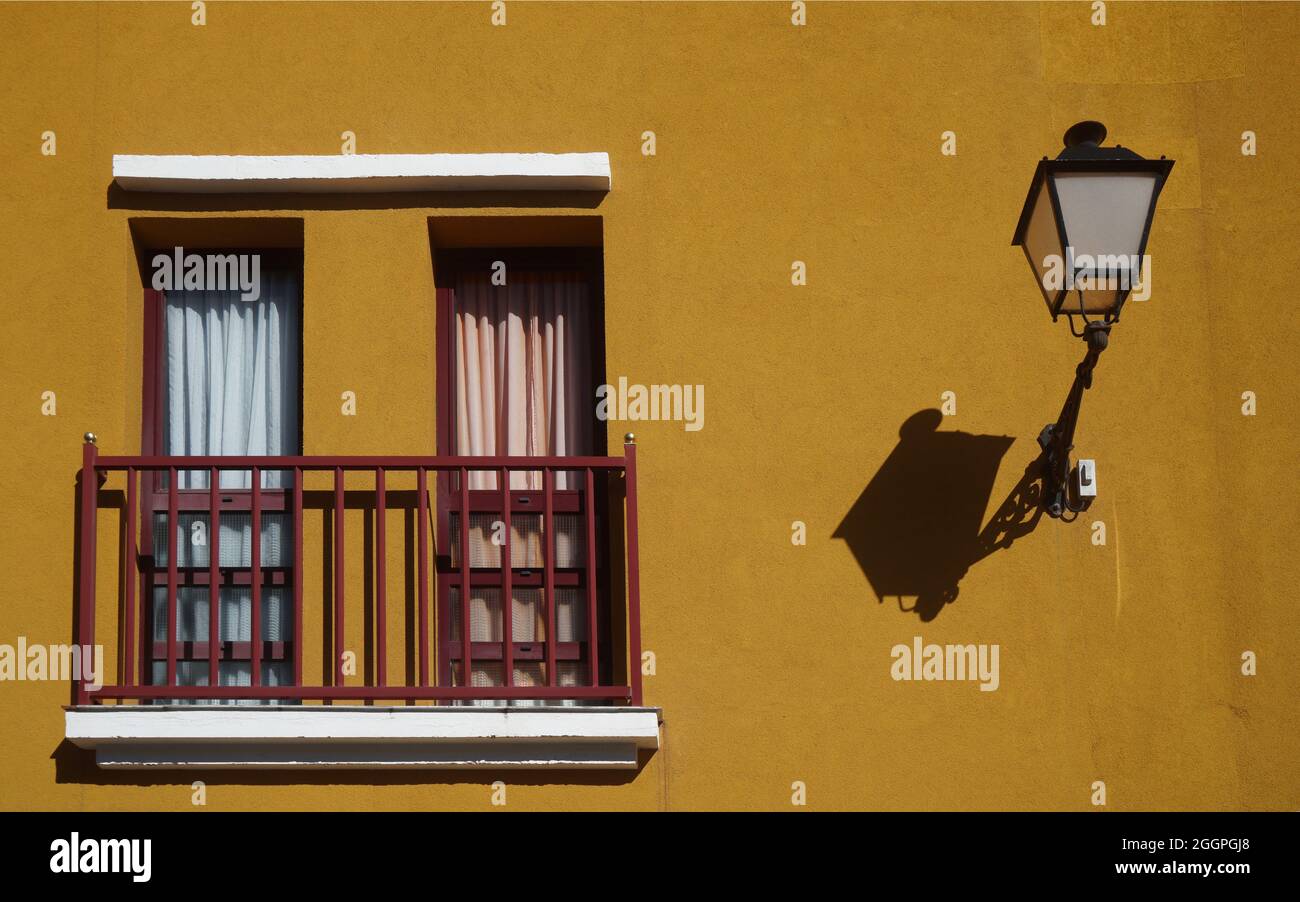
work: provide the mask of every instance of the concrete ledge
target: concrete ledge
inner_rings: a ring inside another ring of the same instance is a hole
[[[391,768],[636,769],[639,752],[659,747],[659,709],[606,707],[526,708],[323,706],[78,706],[65,710],[65,737],[75,745],[95,751],[98,765],[107,768]]]
[[[575,190],[610,191],[612,181],[608,153],[379,154],[275,156],[171,155],[113,155],[113,180],[127,191],[202,193],[358,193],[423,191],[508,190]]]

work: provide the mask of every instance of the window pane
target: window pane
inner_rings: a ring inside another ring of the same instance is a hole
[[[513,591],[512,620],[512,640],[517,643],[545,641],[545,611],[542,589],[515,587]],[[504,638],[501,618],[500,589],[492,587],[473,587],[470,596],[471,642],[501,642]],[[585,599],[582,590],[574,588],[557,588],[556,593],[556,633],[559,642],[580,642],[586,639]],[[448,596],[451,609],[451,639],[459,641],[461,616],[459,588],[452,587]]]
[[[209,665],[207,661],[177,661],[176,686],[209,686]],[[219,664],[218,678],[220,686],[251,686],[251,666],[249,662],[223,662]],[[292,682],[292,666],[283,662],[263,662],[262,667],[262,686],[289,686]],[[154,704],[191,705],[257,705],[278,704],[283,700],[215,699],[159,699]],[[166,661],[154,661],[152,668],[152,685],[166,685]]]
[[[209,514],[184,512],[177,515],[177,566],[206,568],[210,562]],[[239,511],[223,512],[219,515],[220,533],[219,567],[251,567],[251,513]],[[292,523],[287,512],[262,512],[261,563],[263,567],[287,567],[292,549]],[[168,567],[167,546],[167,513],[155,513],[153,523],[153,541],[156,566],[163,568]]]
[[[540,568],[544,566],[542,550],[542,514],[524,514],[516,513],[512,515],[511,548],[511,563],[514,568]],[[469,526],[470,566],[474,568],[499,568],[501,564],[501,547],[494,539],[498,537],[503,538],[502,529],[494,525],[501,521],[500,515],[489,513],[471,513]],[[582,568],[585,563],[584,529],[582,516],[578,514],[554,514],[553,519],[556,536],[552,566],[559,568]],[[459,550],[460,542],[459,513],[453,511],[449,516],[449,525],[452,568],[459,567]]]
[[[209,589],[205,586],[180,586],[177,590],[177,619],[176,640],[182,642],[207,642],[209,633]],[[225,586],[220,589],[219,632],[222,642],[251,642],[251,615],[252,607],[251,588],[246,586]],[[292,638],[292,606],[289,588],[280,586],[265,586],[261,592],[261,639],[265,642],[286,642]],[[156,642],[166,642],[167,588],[159,585],[155,589],[153,601],[153,637]]]

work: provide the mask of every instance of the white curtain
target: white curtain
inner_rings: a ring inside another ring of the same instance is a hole
[[[237,291],[169,291],[165,293],[164,453],[170,455],[290,455],[298,453],[299,419],[299,278],[295,269],[262,265],[260,299],[244,302]],[[231,471],[222,473],[221,488],[248,488],[252,484],[249,472]],[[207,472],[182,472],[179,488],[207,488]],[[275,489],[289,484],[287,473],[264,473],[263,486]]]
[[[595,396],[591,378],[591,314],[587,283],[579,272],[534,272],[509,270],[505,287],[492,285],[488,273],[468,273],[459,278],[455,287],[456,453],[465,455],[528,456],[586,455],[592,453]],[[541,489],[541,472],[512,473],[510,486],[515,489]],[[495,473],[474,473],[469,483],[472,489],[496,488]],[[556,473],[555,489],[579,488],[574,473]]]
[[[259,299],[245,302],[238,291],[167,291],[164,296],[165,354],[159,375],[164,395],[163,453],[169,455],[209,455],[232,456],[293,455],[299,452],[299,276],[296,268],[277,267],[262,259]],[[208,641],[208,587],[179,587],[175,638],[181,642]],[[230,586],[219,589],[221,641],[251,640],[251,589]],[[251,566],[251,515],[231,510],[220,518],[220,566]],[[209,559],[208,514],[188,513],[177,516],[177,566],[207,566]],[[291,631],[291,609],[284,589],[267,586],[262,595],[260,637],[265,641],[283,641]],[[264,512],[262,520],[261,561],[264,566],[285,566],[291,526],[283,513]],[[251,663],[228,660],[219,664],[219,683],[224,686],[251,685]],[[178,661],[177,685],[208,686],[207,661]],[[286,685],[293,679],[289,664],[264,661],[261,678],[264,685]],[[155,641],[167,638],[166,588],[157,589],[153,600]],[[155,513],[155,552],[162,567],[167,565],[167,514]],[[219,487],[225,489],[251,488],[251,472],[222,471]],[[209,486],[208,471],[181,471],[177,488],[204,489]],[[263,472],[262,487],[273,489],[292,485],[289,473]],[[152,662],[154,683],[165,683],[166,663]],[[186,703],[209,704],[214,700],[199,700]]]

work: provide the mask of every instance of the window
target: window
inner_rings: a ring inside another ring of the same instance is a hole
[[[291,251],[221,250],[211,255],[248,254],[258,257],[259,290],[255,299],[245,299],[240,290],[146,289],[145,294],[145,347],[142,445],[146,454],[200,456],[297,455],[301,450],[301,254]],[[141,560],[141,596],[151,600],[141,626],[141,670],[155,685],[210,686],[209,651],[211,576],[218,579],[218,681],[223,686],[254,685],[251,615],[254,608],[252,566],[251,470],[222,472],[215,489],[219,511],[217,536],[210,533],[211,479],[206,469],[177,473],[175,531],[177,586],[175,632],[178,647],[174,678],[169,680],[167,651],[170,494],[168,474],[160,471],[146,482],[143,548],[153,550]],[[261,527],[258,541],[262,581],[258,592],[261,650],[258,683],[269,686],[294,684],[292,592],[296,576],[292,564],[291,473],[261,470]],[[147,263],[172,252],[171,248],[144,256]],[[215,538],[218,550],[215,572],[209,555]],[[210,253],[185,249],[184,254],[208,259]]]
[[[595,386],[603,381],[603,314],[599,252],[573,248],[446,252],[439,255],[439,453],[488,457],[604,455],[605,429],[595,418]],[[588,480],[584,473],[559,470],[552,473],[553,539],[544,536],[545,475],[542,470],[510,473],[509,618],[503,617],[506,573],[502,569],[504,526],[502,491],[497,472],[472,471],[468,479],[470,686],[548,686],[547,662],[554,660],[556,686],[596,685],[608,626],[604,528],[605,486]],[[465,686],[459,488],[455,473],[439,479],[438,618],[443,682]],[[553,556],[554,636],[546,636],[545,554]],[[588,504],[597,510],[597,536],[587,537],[583,521]]]

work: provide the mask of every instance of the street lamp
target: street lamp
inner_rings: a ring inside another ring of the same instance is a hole
[[[1058,420],[1044,428],[1038,440],[1045,457],[1043,506],[1053,518],[1086,510],[1096,493],[1095,469],[1089,460],[1072,469],[1069,458],[1083,392],[1090,387],[1097,359],[1107,345],[1110,327],[1118,321],[1123,304],[1143,277],[1150,278],[1144,255],[1157,200],[1174,160],[1148,160],[1122,146],[1101,147],[1107,131],[1099,121],[1084,121],[1071,126],[1064,135],[1064,148],[1054,161],[1044,157],[1036,168],[1012,242],[1023,249],[1053,320],[1066,314],[1073,335],[1085,339],[1087,351]],[[1076,330],[1075,316],[1080,318],[1082,329]]]

